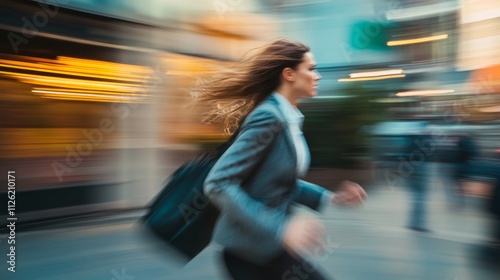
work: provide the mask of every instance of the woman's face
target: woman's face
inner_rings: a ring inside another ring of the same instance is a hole
[[[321,78],[321,76],[316,70],[316,62],[311,52],[304,53],[303,62],[299,64],[295,70],[295,78],[292,84],[293,89],[296,94],[298,98],[311,98],[317,95],[318,82]]]

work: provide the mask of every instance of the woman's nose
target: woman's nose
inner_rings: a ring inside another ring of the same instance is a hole
[[[316,80],[320,80],[322,77],[320,73],[316,70],[315,69],[316,76]]]

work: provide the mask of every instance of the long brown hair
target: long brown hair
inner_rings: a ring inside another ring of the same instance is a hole
[[[303,61],[304,54],[310,51],[309,47],[297,42],[292,41],[285,39],[280,39],[258,49],[255,55],[248,54],[238,63],[232,67],[223,69],[215,73],[211,78],[199,80],[196,87],[191,91],[194,98],[193,103],[204,103],[210,106],[209,112],[204,116],[203,121],[206,123],[222,123],[226,132],[231,133],[240,126],[245,117],[262,101],[280,86],[282,70],[288,67],[294,69]]]

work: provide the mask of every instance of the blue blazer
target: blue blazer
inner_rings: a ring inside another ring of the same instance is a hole
[[[278,102],[275,97],[271,95],[254,109],[245,119],[233,144],[221,157],[207,176],[204,186],[204,191],[212,203],[222,211],[214,230],[213,239],[227,250],[256,263],[266,263],[283,251],[282,244],[284,228],[289,218],[292,203],[297,202],[318,211],[325,189],[317,185],[298,179],[296,153],[291,134],[284,116],[278,108]]]

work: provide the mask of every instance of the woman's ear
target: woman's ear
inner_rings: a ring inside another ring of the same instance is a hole
[[[283,69],[282,74],[283,79],[290,82],[294,82],[295,80],[295,73],[294,69],[293,69],[289,67]]]

